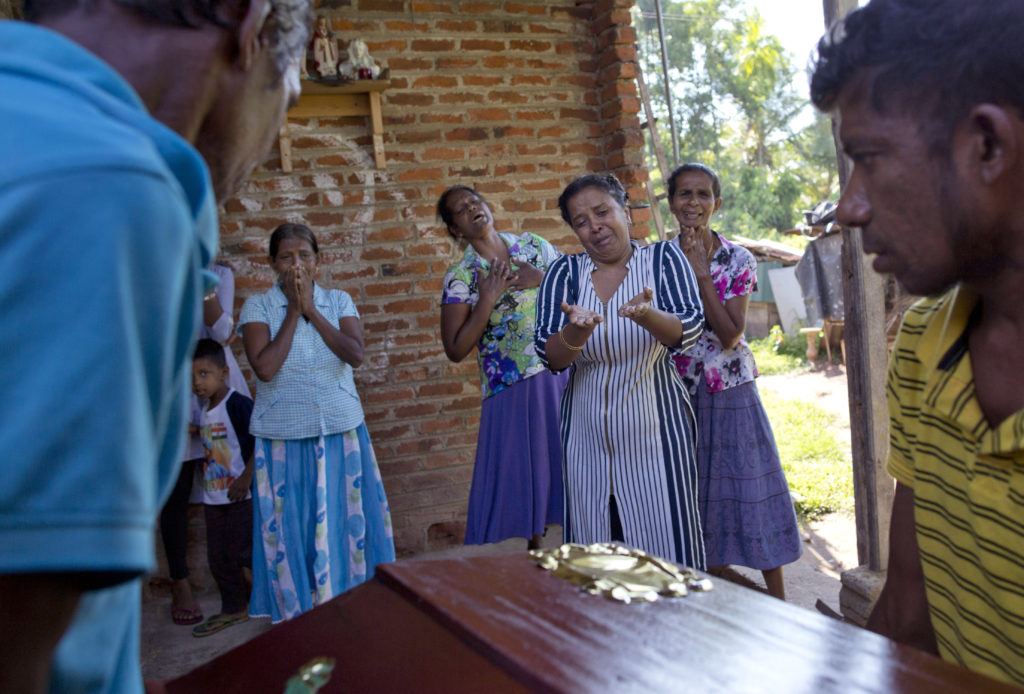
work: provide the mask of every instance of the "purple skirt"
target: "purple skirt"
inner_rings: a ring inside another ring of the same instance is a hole
[[[559,403],[569,375],[568,369],[560,374],[542,372],[483,400],[474,470],[468,509],[465,544],[495,543],[513,537],[527,538],[544,533],[546,524],[562,522],[563,496],[561,442],[559,431]]]
[[[702,378],[692,399],[698,425],[697,462],[700,513],[708,566],[740,565],[759,570],[772,569],[794,561],[800,557],[802,550],[794,508],[769,422],[754,381],[714,393],[708,393]]]

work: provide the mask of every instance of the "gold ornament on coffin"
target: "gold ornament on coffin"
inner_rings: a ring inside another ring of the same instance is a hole
[[[590,594],[599,594],[626,603],[633,601],[651,602],[661,597],[683,597],[691,591],[702,592],[711,590],[713,586],[711,579],[699,576],[692,568],[680,568],[668,561],[639,550],[612,543],[601,543],[586,545],[568,543],[551,550],[530,550],[529,555],[539,565],[561,579],[577,585]]]

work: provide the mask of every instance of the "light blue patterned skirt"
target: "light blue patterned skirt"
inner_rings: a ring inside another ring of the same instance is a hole
[[[375,565],[395,559],[390,511],[372,446],[364,423],[353,429],[339,434],[296,440],[255,439],[253,573],[253,586],[249,610],[253,617],[269,617],[276,623],[296,616],[373,577]]]

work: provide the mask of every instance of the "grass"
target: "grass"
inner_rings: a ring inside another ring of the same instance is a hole
[[[806,518],[813,519],[829,513],[840,511],[852,512],[854,508],[851,454],[830,430],[836,425],[835,417],[819,406],[805,401],[786,399],[766,390],[760,392],[774,433],[783,467],[799,513]]]
[[[840,511],[852,512],[854,508],[851,452],[831,431],[836,425],[836,418],[819,405],[796,399],[788,399],[763,389],[761,395],[773,429],[784,471],[795,500],[797,512],[806,518],[813,519],[829,513]],[[811,368],[805,357],[806,340],[802,335],[786,336],[776,325],[767,338],[749,341],[760,375],[775,375],[799,372]]]

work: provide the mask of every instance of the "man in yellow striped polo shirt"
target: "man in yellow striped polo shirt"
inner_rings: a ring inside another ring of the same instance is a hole
[[[893,351],[887,384],[891,432],[888,470],[898,480],[892,518],[887,582],[867,626],[875,631],[1002,680],[1024,684],[1024,55],[1018,39],[1024,29],[1024,0],[981,3],[962,0],[871,0],[823,38],[811,82],[811,98],[821,110],[839,112],[841,143],[854,164],[837,212],[841,224],[861,227],[865,251],[874,255],[874,270],[893,274],[911,293],[930,296],[907,312]]]

